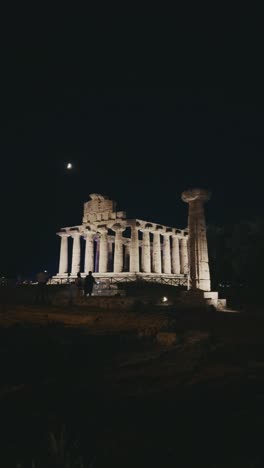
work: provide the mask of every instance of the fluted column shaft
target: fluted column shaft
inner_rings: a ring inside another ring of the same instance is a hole
[[[162,274],[161,273],[161,250],[160,237],[160,233],[158,232],[154,232],[153,235],[153,269],[154,273]]]
[[[60,252],[59,269],[59,274],[64,274],[68,272],[68,236],[63,234],[60,234],[61,240]]]
[[[142,271],[145,273],[150,273],[151,271],[151,260],[150,241],[150,234],[148,230],[144,230],[143,232],[142,247]]]
[[[173,236],[172,239],[172,273],[175,274],[180,274],[180,264],[179,245],[179,239],[177,236]]]
[[[114,273],[121,273],[123,270],[123,244],[122,235],[123,229],[121,230],[116,230],[115,239],[114,261]]]
[[[139,245],[138,234],[138,230],[135,226],[131,226],[131,234],[130,253],[130,258],[129,271],[134,273],[138,273],[139,271]]]
[[[79,271],[80,273],[80,259],[81,255],[80,242],[80,233],[77,233],[72,236],[73,238],[73,242],[72,261],[71,275],[76,275]]]
[[[94,272],[94,244],[93,240],[94,234],[92,233],[88,233],[86,237],[85,259],[85,266],[84,270],[86,274],[90,271]]]
[[[99,262],[99,273],[106,273],[107,271],[108,251],[108,247],[107,230],[103,231],[99,231],[101,232],[100,237],[100,243]]]
[[[187,238],[182,238],[180,241],[180,272],[183,274],[188,274],[188,253]]]
[[[171,255],[170,240],[170,236],[165,234],[163,237],[163,272],[166,274],[171,274]]]

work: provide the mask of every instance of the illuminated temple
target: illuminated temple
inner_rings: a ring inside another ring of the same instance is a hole
[[[83,277],[90,271],[94,272],[96,278],[110,278],[113,282],[118,281],[141,278],[149,281],[166,282],[177,285],[181,284],[186,285],[188,273],[188,230],[165,226],[154,222],[137,219],[128,219],[125,211],[117,211],[116,202],[103,195],[92,193],[88,202],[84,203],[84,208],[82,224],[70,227],[64,227],[57,233],[61,240],[59,266],[59,270],[54,279],[64,282],[70,272],[74,278],[80,271]]]

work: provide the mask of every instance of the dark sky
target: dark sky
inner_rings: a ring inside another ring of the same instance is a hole
[[[224,224],[233,220],[252,219],[262,215],[263,155],[264,148],[263,135],[263,92],[261,86],[247,73],[238,81],[239,74],[232,61],[232,52],[217,69],[216,61],[190,59],[186,72],[187,79],[179,78],[180,63],[177,56],[157,54],[154,46],[147,55],[144,50],[136,54],[133,48],[123,50],[113,58],[110,53],[94,53],[92,58],[89,49],[62,48],[37,47],[9,44],[2,62],[4,73],[1,106],[1,213],[1,272],[31,274],[44,267],[56,273],[60,242],[55,233],[61,227],[81,223],[83,202],[94,192],[107,194],[118,202],[119,209],[125,209],[130,216],[184,228],[187,222],[187,207],[179,197],[184,189],[195,186],[208,187],[212,192],[212,198],[206,208],[207,222],[213,224]],[[70,173],[64,169],[68,161],[74,162],[74,170]]]

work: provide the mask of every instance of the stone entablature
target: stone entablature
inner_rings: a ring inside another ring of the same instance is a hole
[[[116,211],[116,203],[103,195],[97,194],[90,194],[91,200],[84,204],[83,224],[75,226],[62,228],[57,234],[61,237],[61,245],[58,277],[66,277],[69,271],[74,277],[79,271],[86,274],[89,270],[103,275],[110,273],[119,275],[123,273],[183,276],[188,274],[188,253],[187,249],[188,231],[138,219],[126,219],[125,211]],[[72,243],[72,258],[69,259],[68,251],[70,239]],[[85,239],[84,253],[81,239]]]

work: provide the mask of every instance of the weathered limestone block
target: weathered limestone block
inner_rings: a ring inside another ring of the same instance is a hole
[[[190,289],[200,289],[204,291],[210,291],[211,287],[210,280],[210,276],[208,258],[208,253],[206,233],[206,228],[204,212],[204,203],[211,197],[208,191],[200,189],[193,189],[188,191],[183,192],[182,197],[183,201],[189,204],[188,228],[189,230],[189,258],[190,264],[189,268],[190,284]]]
[[[76,275],[79,271],[80,273],[80,258],[81,254],[80,245],[80,234],[81,233],[77,232],[76,233],[72,235],[73,239],[72,261],[71,275]]]
[[[68,272],[68,235],[65,233],[58,233],[58,234],[61,238],[60,254],[59,269],[59,274],[64,274]]]

